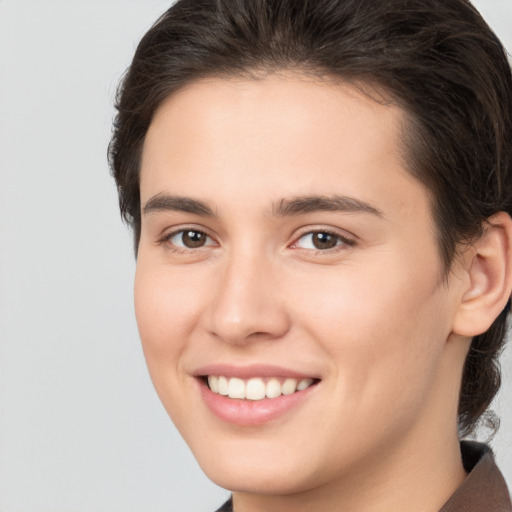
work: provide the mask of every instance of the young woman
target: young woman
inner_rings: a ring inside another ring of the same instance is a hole
[[[119,93],[110,160],[119,191],[122,213],[134,229],[137,264],[135,291],[136,315],[149,371],[161,400],[209,478],[234,493],[221,510],[238,512],[331,511],[511,511],[507,488],[486,446],[459,441],[474,429],[499,388],[498,354],[503,346],[512,282],[512,76],[502,45],[467,0],[179,0],[158,21],[142,39]]]

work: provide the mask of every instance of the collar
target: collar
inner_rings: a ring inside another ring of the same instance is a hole
[[[491,449],[483,444],[470,441],[461,441],[461,451],[464,468],[468,474],[465,480],[439,512],[512,512],[512,506],[506,483],[494,460]]]

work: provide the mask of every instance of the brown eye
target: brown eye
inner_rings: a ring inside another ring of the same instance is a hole
[[[205,243],[207,238],[205,234],[198,231],[184,231],[182,235],[182,241],[185,246],[189,248],[195,248],[203,246]]]
[[[305,234],[299,238],[295,245],[302,249],[315,250],[319,251],[333,249],[339,246],[348,245],[353,245],[352,242],[339,235],[324,231],[316,231],[314,232],[310,232]]]
[[[312,243],[316,249],[329,249],[335,247],[338,243],[338,237],[329,233],[321,232],[312,234]]]
[[[204,233],[200,231],[191,229],[185,229],[174,233],[170,236],[169,236],[168,240],[172,245],[180,248],[191,249],[201,248],[202,247],[213,244],[213,240]]]

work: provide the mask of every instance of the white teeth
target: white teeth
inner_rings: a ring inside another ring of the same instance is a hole
[[[246,389],[246,394],[245,398],[252,400],[260,400],[266,397],[266,391],[265,384],[262,379],[256,378],[252,378],[247,382]]]
[[[219,376],[218,381],[218,393],[222,395],[227,396],[228,394],[228,380],[225,378],[227,377]]]
[[[245,399],[245,384],[243,380],[238,378],[230,378],[228,386],[228,395],[230,398]]]
[[[306,389],[312,385],[314,381],[311,377],[299,380],[292,378],[287,378],[283,381],[277,378],[270,378],[266,381],[262,378],[252,378],[246,381],[239,378],[228,378],[224,376],[214,376],[212,375],[207,378],[209,387],[212,392],[234,399],[245,399],[257,401],[266,398],[270,399],[278,397],[282,395],[291,395],[297,391],[301,391]]]
[[[276,379],[275,378],[271,378],[267,383],[266,388],[266,394],[267,398],[275,398],[281,395],[281,386],[280,382]]]
[[[216,393],[219,393],[219,389],[218,382],[219,378],[216,376],[209,376],[208,379],[208,384],[211,390]]]
[[[303,379],[298,382],[297,389],[299,391],[301,391],[308,388],[308,387],[312,385],[313,381],[312,379]]]
[[[287,395],[293,394],[296,391],[297,387],[297,380],[292,378],[287,378],[284,382],[282,386],[282,394]]]

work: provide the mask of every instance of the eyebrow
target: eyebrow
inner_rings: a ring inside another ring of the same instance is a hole
[[[163,211],[176,211],[194,214],[209,217],[214,217],[215,215],[214,211],[204,202],[186,197],[169,195],[164,193],[160,193],[150,198],[143,207],[143,213],[146,214]]]
[[[321,195],[314,195],[281,199],[273,206],[271,211],[273,216],[278,217],[292,216],[320,211],[333,211],[351,213],[368,213],[380,217],[384,217],[382,211],[368,203],[353,197],[336,195],[325,196]],[[170,195],[165,193],[160,193],[150,198],[143,207],[143,213],[148,214],[163,211],[176,211],[208,217],[215,217],[216,215],[213,209],[205,202],[187,197]]]
[[[353,197],[336,195],[328,196],[303,196],[287,199],[282,199],[273,207],[272,212],[274,216],[286,216],[297,215],[319,211],[333,211],[351,213],[368,213],[380,217],[385,217],[382,211],[368,203]]]

